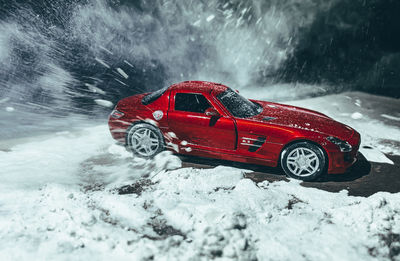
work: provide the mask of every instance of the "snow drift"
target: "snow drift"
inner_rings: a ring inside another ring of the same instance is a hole
[[[400,251],[400,195],[381,192],[367,198],[348,196],[346,191],[331,193],[312,188],[305,188],[297,181],[264,182],[256,184],[243,176],[248,170],[221,166],[211,169],[180,168],[180,159],[166,151],[153,160],[141,160],[133,158],[123,147],[114,144],[105,125],[99,125],[71,132],[65,131],[13,146],[0,152],[0,259],[66,259],[85,260],[132,259],[136,260],[207,259],[214,258],[252,260],[398,260]],[[372,151],[379,152],[381,147],[396,153],[394,149],[383,142],[389,134],[397,135],[399,129],[387,125],[366,115],[367,109],[353,104],[363,102],[362,94],[355,98],[343,96],[329,96],[296,103],[331,112],[330,116],[337,117],[363,132],[363,145],[367,144],[373,147]],[[364,117],[356,119],[350,116],[357,111]],[[337,110],[328,107],[335,106],[332,100],[342,104]],[[379,160],[376,153],[371,153],[370,160]],[[386,133],[378,132],[375,128],[385,128]]]

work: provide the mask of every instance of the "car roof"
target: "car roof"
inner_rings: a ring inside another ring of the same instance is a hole
[[[186,81],[174,84],[170,87],[172,91],[173,90],[192,90],[198,92],[209,93],[212,91],[216,91],[214,92],[219,93],[224,91],[229,88],[228,87],[219,83],[204,81]]]

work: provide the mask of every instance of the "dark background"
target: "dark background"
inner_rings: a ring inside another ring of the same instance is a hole
[[[376,0],[296,1],[292,0],[240,1],[150,1],[97,1],[93,0],[41,1],[2,1],[0,3],[0,101],[4,104],[45,113],[49,112],[64,115],[72,112],[96,114],[111,110],[98,105],[94,100],[99,99],[115,102],[122,98],[136,93],[155,90],[172,83],[183,80],[208,80],[226,83],[237,89],[256,87],[267,90],[269,86],[285,83],[299,83],[325,87],[326,93],[356,90],[400,98],[400,0]],[[128,76],[127,80],[116,69],[121,68]],[[100,63],[99,59],[105,62],[108,67]]]

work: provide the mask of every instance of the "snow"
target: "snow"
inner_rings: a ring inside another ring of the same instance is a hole
[[[130,77],[120,68],[115,69],[117,70],[120,75],[121,75],[126,79],[127,79]]]
[[[50,136],[43,136],[15,145],[10,145],[8,150],[0,151],[0,260],[20,259],[25,260],[148,260],[205,260],[216,258],[227,260],[398,260],[400,247],[394,238],[400,233],[400,194],[381,192],[367,198],[348,196],[346,191],[335,193],[304,187],[297,180],[255,183],[243,177],[249,170],[220,166],[210,169],[181,168],[181,161],[169,152],[162,152],[153,161],[135,158],[121,146],[115,144],[109,133],[108,126],[104,124],[73,131],[62,131]],[[363,154],[376,160],[383,155],[378,148],[382,137],[397,133],[398,129],[372,119],[363,112],[364,118],[355,120],[350,117],[352,112],[350,105],[359,107],[349,99],[347,104],[335,95],[298,102],[314,108],[322,107],[334,117],[339,117],[362,132],[364,145],[370,144],[372,149],[361,147]],[[332,109],[331,101],[337,102],[340,110]],[[378,133],[383,128],[390,133]],[[168,133],[171,139],[177,136],[173,133]]]
[[[107,68],[112,68],[110,66],[101,59],[97,57],[95,57],[95,60],[102,65]]]
[[[107,93],[94,85],[93,84],[85,83],[85,85],[90,91],[94,93],[98,93],[104,95]]]
[[[102,46],[100,46],[100,48],[108,53],[108,54],[113,55],[113,52],[112,52],[106,48]]]
[[[388,120],[400,121],[400,117],[396,117],[391,115],[386,114],[382,114],[380,115],[384,118],[390,119]]]
[[[124,60],[124,64],[125,63],[131,67],[133,68],[134,67],[131,63],[126,60]]]
[[[358,112],[355,112],[351,114],[351,118],[356,119],[360,119],[364,116],[362,114]],[[360,105],[355,104],[358,106]]]
[[[198,27],[200,26],[201,22],[200,18],[199,20],[195,21],[193,24],[193,26]]]
[[[113,107],[113,103],[109,101],[102,99],[95,99],[94,101],[99,105],[106,107]]]
[[[13,112],[15,109],[12,107],[7,107],[4,109],[8,112]]]
[[[298,181],[264,182],[257,185],[243,176],[248,170],[220,166],[212,169],[180,168],[180,160],[168,152],[161,153],[155,160],[136,160],[120,146],[114,145],[105,125],[83,129],[81,133],[73,134],[65,132],[52,138],[14,146],[10,152],[1,152],[0,227],[0,259],[55,259],[102,260],[143,259],[152,257],[156,260],[178,259],[182,260],[221,257],[226,259],[295,260],[367,260],[384,259],[388,257],[391,246],[386,244],[384,238],[392,233],[400,233],[400,215],[396,214],[400,206],[399,194],[379,193],[367,198],[349,197],[346,192],[332,193],[300,186]],[[136,182],[144,184],[140,193],[120,195],[115,190],[124,185]]]
[[[206,20],[207,22],[211,22],[215,17],[215,15],[211,15],[207,17]]]
[[[394,162],[388,158],[381,152],[378,149],[370,147],[364,146],[365,147],[361,147],[359,151],[363,154],[368,161],[377,162],[381,163],[394,164]]]
[[[9,99],[7,96],[6,98],[4,98],[0,99],[0,104],[3,103],[4,103],[10,100]]]

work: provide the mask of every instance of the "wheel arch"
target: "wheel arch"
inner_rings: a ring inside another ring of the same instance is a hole
[[[139,124],[146,124],[152,126],[158,130],[160,132],[164,145],[166,144],[164,135],[159,126],[157,126],[153,124],[148,122],[148,121],[143,120],[139,119],[141,120],[136,120],[132,121],[130,126],[126,129],[125,134],[125,144],[128,144],[128,134],[131,129],[135,126]]]
[[[294,144],[302,142],[307,142],[312,144],[315,145],[321,149],[324,154],[326,162],[325,166],[325,170],[327,170],[329,166],[330,161],[329,156],[325,148],[318,143],[312,140],[304,138],[297,138],[299,139],[295,139],[284,145],[279,154],[278,162],[278,166],[281,167],[281,164],[282,154],[286,148]]]

